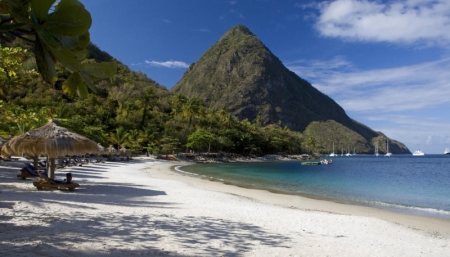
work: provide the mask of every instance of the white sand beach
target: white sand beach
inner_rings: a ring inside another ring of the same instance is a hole
[[[110,162],[58,169],[55,175],[62,177],[67,172],[72,172],[74,181],[82,185],[73,192],[54,190],[36,190],[31,179],[19,180],[16,176],[21,162],[0,162],[0,256],[409,256],[450,256],[450,220],[393,213],[372,208],[348,205],[296,196],[277,194],[261,190],[243,188],[193,177],[173,171],[172,167],[183,163],[156,160],[138,157],[129,162]]]

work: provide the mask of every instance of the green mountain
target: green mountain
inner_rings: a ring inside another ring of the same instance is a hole
[[[198,61],[190,66],[182,78],[170,91],[190,97],[197,97],[205,101],[206,105],[211,108],[220,109],[225,107],[240,120],[246,119],[265,125],[279,123],[297,131],[304,131],[311,122],[324,122],[332,120],[353,131],[362,138],[365,152],[373,151],[374,146],[371,141],[383,134],[376,132],[364,125],[348,117],[344,110],[332,99],[315,88],[308,82],[286,68],[278,58],[245,26],[238,25],[227,32],[208,50],[202,55]],[[393,153],[411,153],[401,142],[392,141],[390,147]],[[359,141],[352,141],[353,145]]]

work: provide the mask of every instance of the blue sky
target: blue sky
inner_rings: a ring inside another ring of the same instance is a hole
[[[157,82],[169,89],[179,81],[190,64],[197,61],[226,31],[239,24],[245,25],[283,62],[286,67],[308,81],[315,87],[332,98],[345,109],[350,117],[405,144],[412,152],[420,148],[426,153],[443,153],[444,149],[450,146],[450,24],[450,0],[340,0],[318,1],[299,0],[295,1],[255,0],[251,1],[187,0],[80,0],[93,15],[93,24],[90,30],[92,42],[134,70],[140,70]]]

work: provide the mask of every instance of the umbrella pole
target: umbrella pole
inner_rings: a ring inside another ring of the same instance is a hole
[[[55,158],[48,158],[50,159],[49,172],[49,178],[54,179],[55,177],[55,169],[56,165],[55,162]]]
[[[35,169],[37,170],[38,168],[38,156],[36,155],[37,156],[33,156],[33,160],[34,160],[33,164]]]

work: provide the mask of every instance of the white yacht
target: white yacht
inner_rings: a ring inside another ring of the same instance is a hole
[[[450,151],[449,148],[446,148],[444,152],[444,154],[449,155],[450,155]]]
[[[379,156],[378,147],[378,141],[377,144],[375,146],[375,156]]]
[[[386,140],[386,152],[385,156],[388,157],[392,156],[392,153],[389,152],[389,147],[388,140]]]
[[[416,150],[413,154],[413,156],[423,156],[426,154],[424,152],[419,149],[420,150]]]
[[[333,144],[333,149],[332,153],[329,154],[330,157],[334,157],[339,155],[337,154],[335,154],[334,149],[334,141]]]
[[[349,148],[348,146],[347,153],[344,155],[347,156],[352,156],[352,155],[349,150]]]

